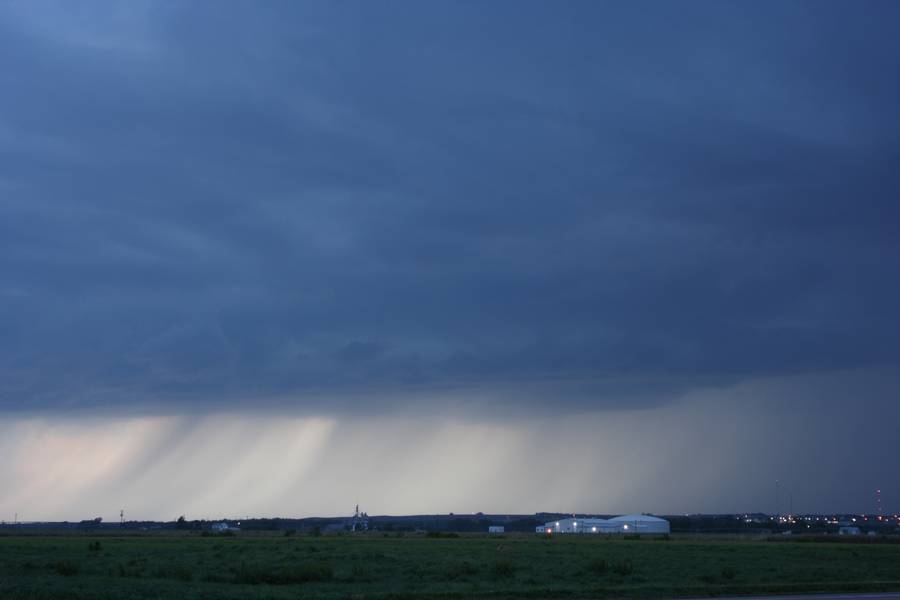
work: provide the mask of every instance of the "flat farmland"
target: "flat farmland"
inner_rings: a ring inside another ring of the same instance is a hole
[[[0,599],[270,599],[530,598],[656,598],[857,591],[900,591],[900,545],[747,541],[720,539],[627,539],[581,536],[545,538],[531,535],[432,537],[421,535],[297,536],[241,534],[231,537],[178,534],[142,535],[67,535],[0,535]]]

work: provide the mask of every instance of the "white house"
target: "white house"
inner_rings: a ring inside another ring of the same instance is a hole
[[[505,527],[503,526],[489,526],[488,531],[489,533],[494,534],[501,534],[505,532]]]
[[[237,527],[231,527],[228,523],[223,521],[211,525],[211,531],[217,533],[232,532],[236,532],[241,530]]]

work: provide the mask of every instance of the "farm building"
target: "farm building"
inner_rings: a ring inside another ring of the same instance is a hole
[[[658,534],[668,534],[670,530],[669,521],[647,515],[627,515],[610,519],[572,517],[546,523],[542,526],[536,527],[536,533],[574,533],[597,534],[626,534],[635,533]]]
[[[545,523],[545,525],[535,530],[542,533],[619,533],[620,526],[611,524],[610,520],[594,518],[581,518],[573,517]]]
[[[622,526],[624,532],[629,533],[666,534],[670,533],[670,525],[667,520],[648,515],[626,515],[613,518],[609,522],[618,524]]]
[[[488,527],[488,532],[494,534],[500,534],[505,532],[505,527],[503,526],[495,526],[493,525]]]

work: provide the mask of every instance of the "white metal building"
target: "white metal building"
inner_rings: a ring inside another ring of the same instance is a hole
[[[609,521],[621,525],[625,533],[629,533],[666,534],[670,533],[670,525],[667,520],[648,515],[626,515],[613,518]]]
[[[550,534],[559,533],[608,534],[627,534],[632,533],[667,534],[671,531],[669,521],[647,515],[627,515],[607,520],[596,518],[582,518],[574,517],[548,522],[541,526],[536,527],[536,533],[546,533]]]

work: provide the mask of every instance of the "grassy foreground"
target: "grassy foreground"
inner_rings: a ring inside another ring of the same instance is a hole
[[[675,597],[787,592],[900,590],[900,545],[767,543],[763,541],[613,539],[555,536],[552,540],[528,535],[453,538],[358,536],[289,537],[263,536],[207,537],[180,535],[138,536],[12,536],[0,537],[0,599],[143,599],[380,598],[538,598]]]

